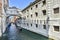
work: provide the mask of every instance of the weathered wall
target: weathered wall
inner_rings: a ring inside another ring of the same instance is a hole
[[[46,0],[46,4],[44,6],[42,2],[44,0],[41,0],[41,1],[31,6],[25,10],[24,9],[23,13],[22,17],[23,15],[26,19],[27,20],[23,20],[23,22],[21,26],[24,28],[26,28],[28,30],[41,34],[45,36],[47,36],[51,38],[59,40],[60,39],[59,35],[60,37],[60,0]],[[52,9],[59,7],[59,13],[54,14],[54,10]],[[54,31],[54,26],[59,26],[59,33],[58,31]],[[43,15],[42,10],[46,10],[46,15]],[[46,24],[46,29],[43,29],[43,25]],[[36,11],[38,14],[38,16],[36,18],[35,13]],[[49,16],[49,20],[47,24],[47,19]],[[38,27],[36,29],[36,24],[38,24]],[[36,5],[38,5],[38,8],[36,8]],[[31,15],[33,15],[32,17],[31,19]],[[32,11],[31,9],[32,7]],[[28,23],[28,27],[27,25]],[[31,25],[32,23],[32,27]],[[27,11],[28,10],[30,11]],[[28,17],[27,18],[27,16],[28,16]],[[42,21],[41,22],[41,20],[42,20]]]

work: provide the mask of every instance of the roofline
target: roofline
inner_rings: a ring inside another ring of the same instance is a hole
[[[42,0],[36,0],[33,2],[21,11],[23,12],[24,11],[33,5],[39,2],[40,1]]]

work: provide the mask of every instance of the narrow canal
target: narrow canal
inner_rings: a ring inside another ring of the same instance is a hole
[[[41,35],[28,31],[24,29],[22,31],[18,30],[16,26],[12,24],[10,27],[9,29],[8,27],[8,31],[7,29],[5,37],[2,38],[2,40],[49,40],[49,39]]]

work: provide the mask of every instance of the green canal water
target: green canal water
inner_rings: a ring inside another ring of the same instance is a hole
[[[34,33],[26,30],[24,29],[21,30],[23,31],[18,30],[15,26],[11,26],[6,32],[4,37],[0,38],[0,40],[52,40],[39,34]]]

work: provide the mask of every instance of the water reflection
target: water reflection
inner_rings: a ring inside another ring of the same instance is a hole
[[[49,39],[41,35],[39,35],[35,33],[30,32],[24,29],[21,31],[20,31],[15,27],[16,26],[12,24],[8,30],[6,32],[6,36],[2,38],[4,39],[1,40],[49,40]]]

